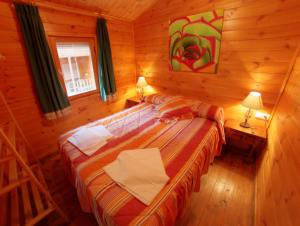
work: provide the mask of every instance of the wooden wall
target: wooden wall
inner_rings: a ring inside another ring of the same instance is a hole
[[[280,225],[291,226],[300,225],[300,217],[299,213],[300,205],[300,182],[299,178],[300,166],[300,159],[299,155],[300,145],[300,135],[299,133],[300,127],[300,53],[299,51],[293,71],[278,105],[273,119],[270,125],[268,147],[263,156],[259,159],[256,180],[256,226],[282,226]]]
[[[114,67],[118,91],[118,98],[115,103],[107,104],[101,102],[99,95],[94,95],[72,101],[72,112],[70,116],[62,120],[51,123],[44,120],[39,107],[33,88],[33,84],[31,78],[31,74],[19,27],[14,10],[8,2],[0,2],[0,53],[2,57],[1,64],[1,80],[0,85],[14,113],[29,141],[35,149],[37,155],[42,156],[49,152],[57,150],[57,139],[59,135],[69,130],[78,126],[113,113],[120,110],[124,107],[125,99],[127,97],[135,95],[136,70],[135,65],[134,44],[133,27],[131,23],[114,20],[108,20],[108,28],[111,41]],[[40,8],[40,12],[47,35],[52,35],[91,36],[95,35],[96,17],[91,17]]]
[[[300,0],[294,0],[210,0],[161,0],[134,22],[135,44],[137,67],[137,72],[146,76],[147,81],[158,91],[175,93],[195,97],[209,102],[218,104],[225,107],[227,118],[244,117],[239,105],[240,101],[252,90],[256,90],[262,93],[263,100],[266,106],[266,110],[270,110],[275,102],[290,61],[295,50],[297,40],[300,36]],[[225,9],[219,69],[217,74],[210,74],[186,72],[170,72],[168,68],[168,20],[183,16],[195,14],[218,8]]]

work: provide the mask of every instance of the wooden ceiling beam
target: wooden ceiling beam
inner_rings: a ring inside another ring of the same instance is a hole
[[[126,22],[130,22],[129,20],[121,17],[117,17],[106,14],[102,11],[101,10],[93,11],[82,9],[75,7],[67,6],[60,4],[47,1],[35,0],[15,0],[10,2],[19,2],[23,3],[32,4],[42,8],[50,9],[60,11],[88,16],[95,17],[101,17],[112,20],[117,20]]]

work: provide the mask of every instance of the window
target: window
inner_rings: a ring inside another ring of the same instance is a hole
[[[94,63],[92,62],[95,60],[94,55],[91,50],[94,50],[92,40],[73,40],[70,38],[55,38],[53,44],[57,54],[56,60],[57,66],[59,69],[59,73],[62,77],[61,79],[64,84],[68,97],[78,96],[82,94],[92,92],[97,90],[97,83],[95,77]]]

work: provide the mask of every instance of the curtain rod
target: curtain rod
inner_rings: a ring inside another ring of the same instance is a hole
[[[121,17],[119,17],[108,15],[100,11],[92,11],[81,9],[75,7],[67,6],[61,4],[48,2],[47,1],[33,0],[13,0],[13,2],[17,2],[30,4],[43,8],[66,12],[83,15],[93,17],[102,17],[108,19],[114,20],[118,20],[124,22],[130,22],[129,20]]]

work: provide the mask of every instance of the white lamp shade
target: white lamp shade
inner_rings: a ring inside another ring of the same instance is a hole
[[[148,86],[147,81],[146,83],[145,77],[141,76],[138,78],[137,85],[138,88],[143,88],[147,86]]]
[[[248,108],[258,110],[262,108],[263,108],[263,104],[261,96],[262,95],[258,92],[250,92],[248,96],[243,100],[242,105]]]

